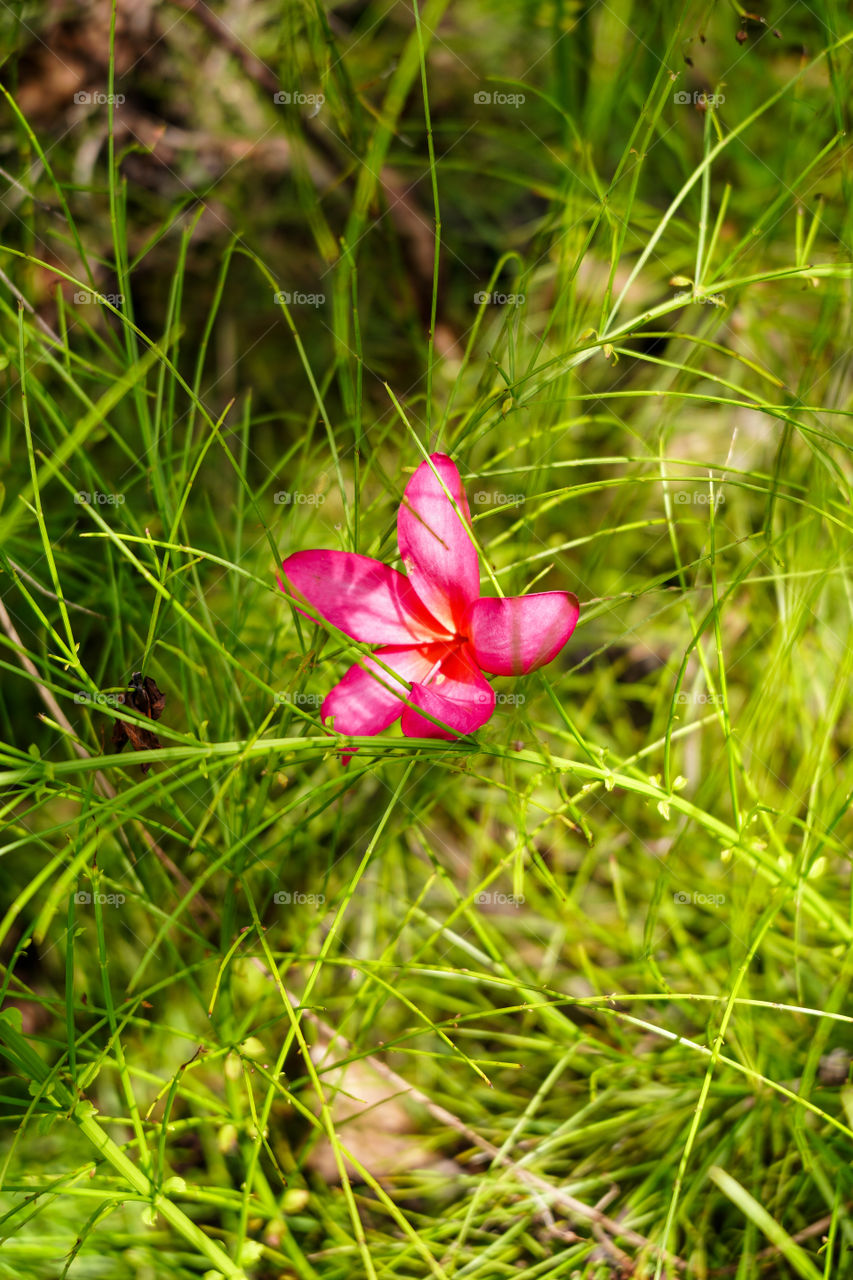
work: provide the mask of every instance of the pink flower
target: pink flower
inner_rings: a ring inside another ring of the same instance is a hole
[[[355,553],[321,550],[300,551],[284,560],[282,590],[355,640],[379,647],[374,657],[353,665],[324,699],[320,715],[340,734],[373,736],[400,718],[405,736],[452,738],[479,729],[493,714],[496,695],[483,674],[522,675],[551,661],[570,638],[580,613],[577,598],[569,592],[549,592],[512,598],[480,597],[478,554],[470,535],[470,512],[457,468],[448,456],[438,453],[419,466],[406,488],[398,514],[398,544],[408,577],[380,562]]]

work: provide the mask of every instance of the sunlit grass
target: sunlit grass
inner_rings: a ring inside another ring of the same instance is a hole
[[[138,188],[123,140],[103,147],[90,186],[75,182],[76,133],[62,140],[7,102],[6,167],[33,194],[4,225],[0,321],[5,369],[0,520],[0,979],[0,1276],[504,1277],[648,1275],[845,1276],[851,1257],[850,977],[851,603],[849,39],[834,5],[779,18],[781,37],[727,8],[681,16],[616,3],[581,15],[561,5],[520,10],[434,0],[420,11],[367,8],[359,18],[267,6],[233,46],[182,20],[160,53],[190,95],[204,91],[207,60],[290,151],[274,226],[255,170],[226,171],[191,215],[185,192]],[[322,698],[360,650],[292,611],[275,582],[280,559],[304,547],[344,548],[398,564],[394,521],[402,490],[426,451],[441,447],[457,459],[471,503],[486,593],[565,589],[581,598],[580,625],[558,661],[525,679],[495,679],[497,713],[475,737],[451,744],[388,734],[363,740],[348,767],[318,716]],[[154,750],[114,752],[116,697],[140,669],[167,693]],[[267,92],[267,81],[323,87],[323,112],[283,112]],[[198,98],[206,129],[239,138],[227,96]],[[693,91],[726,99],[697,112]]]

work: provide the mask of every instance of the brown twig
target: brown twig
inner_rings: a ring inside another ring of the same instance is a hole
[[[433,280],[434,254],[434,227],[431,213],[427,217],[410,194],[414,184],[386,165],[379,174],[378,184],[387,203],[389,217],[394,222],[402,242],[409,247],[408,255],[412,269],[422,285],[431,295]],[[248,47],[239,40],[219,16],[202,0],[170,0],[173,5],[193,15],[225,50],[236,60],[247,76],[267,94],[275,94],[281,87],[275,72]],[[340,157],[323,132],[306,119],[301,126],[311,143],[338,172],[341,168]],[[444,326],[439,326],[442,334],[441,345],[448,350],[457,339]]]
[[[657,1256],[661,1251],[652,1241],[553,1185],[543,1177],[519,1166],[510,1157],[452,1113],[397,1073],[378,1057],[358,1054],[353,1045],[341,1034],[311,1011],[303,1010],[304,1015],[327,1042],[323,1049],[324,1054],[335,1041],[346,1055],[357,1054],[358,1060],[367,1065],[396,1091],[407,1095],[410,1100],[421,1106],[437,1121],[455,1132],[507,1169],[523,1185],[542,1194],[547,1201],[571,1217],[584,1219],[611,1236],[617,1237],[639,1249],[648,1250]],[[666,1252],[663,1260],[680,1271],[687,1271],[687,1261]],[[301,1004],[294,992],[286,990],[287,997],[297,1010]],[[620,1253],[620,1262],[630,1262],[626,1255]]]

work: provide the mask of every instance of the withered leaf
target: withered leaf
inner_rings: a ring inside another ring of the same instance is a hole
[[[165,695],[158,687],[154,679],[149,676],[143,677],[141,672],[135,672],[132,676],[129,689],[118,696],[118,701],[153,720],[160,719],[165,705]],[[117,752],[121,752],[126,743],[130,742],[134,750],[140,751],[159,748],[161,744],[156,734],[146,728],[134,723],[117,720],[114,726],[112,737],[113,746]],[[142,773],[148,773],[150,766],[146,762],[141,765]]]

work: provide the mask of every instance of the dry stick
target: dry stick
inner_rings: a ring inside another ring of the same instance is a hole
[[[354,1054],[397,1091],[407,1094],[411,1100],[423,1106],[433,1118],[454,1131],[512,1172],[521,1183],[543,1194],[546,1199],[569,1214],[583,1219],[641,1249],[650,1249],[656,1254],[661,1252],[652,1241],[556,1187],[543,1177],[519,1166],[507,1155],[453,1114],[373,1055],[360,1055],[346,1038],[311,1011],[303,1010],[306,1017],[329,1042],[337,1041],[346,1055]],[[664,1253],[664,1260],[681,1270],[686,1270],[687,1262],[672,1254]],[[285,988],[288,999],[298,1009],[300,1003],[297,996]]]
[[[622,1270],[633,1276],[635,1268],[632,1259],[611,1240],[600,1225],[596,1222],[591,1222],[591,1229],[602,1248],[595,1251],[589,1256],[589,1261],[593,1261],[597,1253],[600,1258],[605,1253],[616,1260]],[[673,1259],[673,1264],[677,1261]]]
[[[259,58],[235,36],[222,19],[201,0],[171,0],[172,4],[197,18],[207,30],[240,64],[248,76],[259,84],[268,92],[275,93],[280,89],[278,78],[272,69]]]
[[[0,269],[0,282],[10,291],[17,301],[33,318],[38,327],[58,346],[62,345],[59,337],[35,310],[31,304],[24,296],[13,282]]]
[[[628,1255],[618,1248],[597,1223],[591,1223],[591,1229],[603,1248],[590,1254],[588,1261],[596,1261],[596,1253],[600,1257],[602,1252],[606,1251],[611,1257],[615,1257],[621,1268],[627,1274],[634,1275],[634,1267],[632,1261]],[[619,1195],[619,1188],[613,1184],[599,1199],[594,1207],[597,1212],[601,1212]]]
[[[389,215],[402,239],[411,243],[412,265],[421,282],[432,288],[434,247],[432,213],[427,217],[410,194],[412,183],[387,165],[379,172],[379,185],[387,201]],[[280,83],[274,71],[234,35],[222,19],[202,0],[171,0],[171,4],[195,17],[239,64],[248,78],[271,96],[280,90]],[[332,166],[333,173],[340,172],[340,156],[324,133],[304,119],[301,126],[313,145]]]
[[[32,587],[34,591],[43,596],[54,601],[58,601],[59,597],[39,582],[37,578],[25,571],[16,561],[9,559],[9,564],[18,576]],[[103,614],[80,605],[73,601],[66,600],[65,605],[69,611],[73,610],[97,618],[103,618]],[[0,272],[0,279],[3,273]]]
[[[22,641],[1,598],[0,599],[0,625],[17,650],[21,664],[32,677],[40,697],[55,720],[65,729],[74,750],[80,758],[91,759],[91,753],[78,741],[73,727],[50,690],[43,685],[38,670],[27,654]],[[137,825],[144,842],[186,896],[194,893],[191,882],[169,856],[156,842],[138,818]],[[99,769],[94,775],[96,789],[107,799],[114,800],[118,793]],[[191,907],[195,904],[215,923],[219,922],[216,914],[201,895],[194,894],[192,898]],[[193,911],[196,923],[200,923],[198,915]],[[127,849],[132,858],[132,851],[128,844]]]

